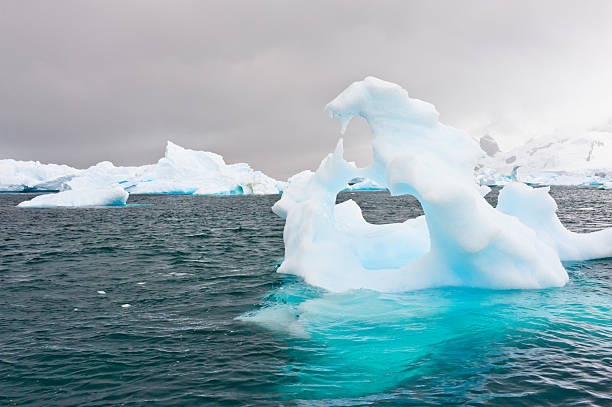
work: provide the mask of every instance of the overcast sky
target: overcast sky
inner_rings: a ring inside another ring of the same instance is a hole
[[[274,177],[283,179],[304,168],[315,168],[325,154],[332,150],[339,136],[339,125],[322,110],[325,104],[352,82],[371,75],[401,84],[412,96],[435,104],[444,122],[479,136],[490,131],[506,149],[535,135],[559,131],[579,131],[606,123],[612,116],[612,1],[369,1],[244,1],[46,1],[2,0],[0,4],[0,158],[30,159],[85,167],[107,159],[118,165],[137,165],[156,162],[163,154],[166,139],[192,149],[214,151],[223,155],[227,162],[246,162]],[[368,136],[364,122],[352,123],[345,138],[348,158],[366,164],[369,155]]]

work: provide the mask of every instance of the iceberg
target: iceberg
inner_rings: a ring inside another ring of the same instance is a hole
[[[157,164],[149,167],[139,176],[132,180],[133,185],[127,188],[132,193],[180,193],[202,195],[278,194],[283,189],[279,182],[267,176],[261,172],[252,170],[248,164],[242,163],[227,165],[222,156],[211,152],[197,151],[183,148],[169,141],[167,145],[165,156],[159,160]]]
[[[386,190],[386,188],[379,185],[371,180],[362,178],[355,178],[349,182],[349,186],[344,191],[375,191]]]
[[[362,169],[343,159],[343,144],[341,138],[334,152],[326,157],[314,173],[303,172],[293,177],[281,198],[271,209],[286,220],[284,231],[285,257],[277,272],[299,275],[306,282],[333,292],[361,289],[395,292],[444,286],[463,286],[499,289],[560,287],[569,280],[560,259],[583,259],[608,255],[610,231],[583,236],[564,233],[552,217],[547,224],[534,224],[528,219],[529,209],[522,212],[513,209],[552,200],[545,191],[534,190],[536,195],[514,193],[512,185],[505,193],[499,208],[492,207],[483,197],[490,189],[477,186],[473,169],[484,153],[478,144],[463,132],[440,123],[434,105],[411,97],[398,85],[369,76],[363,81],[353,83],[327,105],[326,110],[341,122],[341,134],[345,131],[352,117],[357,115],[366,119],[373,134],[373,164]],[[392,195],[411,194],[419,200],[426,215],[397,224],[375,225],[366,222],[358,205],[352,200],[335,205],[337,193],[347,187],[348,182],[357,177],[368,179],[388,189]],[[565,245],[573,239],[586,242],[573,253]],[[598,242],[600,249],[587,249],[589,242]],[[548,205],[546,214],[553,216],[556,207]]]
[[[129,193],[119,186],[108,188],[84,189],[71,190],[50,194],[45,194],[37,196],[31,200],[22,202],[17,205],[18,207],[31,208],[76,207],[111,206],[124,206],[128,200]]]
[[[51,191],[55,190],[59,190],[59,183],[53,183],[52,180],[67,180],[82,171],[66,165],[50,164],[43,164],[37,161],[19,161],[11,159],[0,159],[0,191],[5,192]]]
[[[277,194],[281,192],[285,184],[270,177],[259,171],[253,170],[247,163],[226,164],[222,156],[211,152],[190,150],[168,141],[164,157],[154,164],[122,167],[114,165],[107,160],[83,170],[61,165],[9,160],[0,160],[0,191],[22,192],[27,191],[64,191],[68,190],[106,188],[119,185],[131,194],[183,194],[212,195]]]

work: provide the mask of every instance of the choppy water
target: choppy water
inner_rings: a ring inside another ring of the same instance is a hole
[[[0,194],[0,405],[199,405],[204,404],[319,405],[437,405],[441,404],[544,405],[612,405],[612,259],[569,264],[570,284],[560,289],[503,291],[449,288],[390,295],[360,290],[344,294],[330,294],[273,271],[282,258],[282,221],[268,209],[278,197],[130,196],[130,203],[147,205],[118,208],[78,209],[25,209],[13,207],[29,195]],[[552,192],[559,203],[561,220],[575,231],[589,231],[612,226],[612,191],[556,187]],[[382,192],[342,194],[340,199],[354,198],[364,209],[366,219],[375,223],[397,222],[421,213],[413,197],[390,197]]]

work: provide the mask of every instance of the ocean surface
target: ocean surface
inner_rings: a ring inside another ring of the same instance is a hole
[[[492,290],[461,288],[442,288],[395,294],[358,291],[334,295],[304,284],[298,278],[274,272],[283,257],[283,221],[269,210],[279,196],[204,197],[173,195],[132,195],[127,207],[76,209],[27,209],[14,206],[33,194],[0,194],[0,406],[25,405],[39,406],[346,405],[612,405],[612,259],[565,264],[571,279],[565,287],[539,290]],[[560,187],[552,189],[562,222],[573,231],[586,232],[612,226],[612,191]],[[339,200],[354,199],[363,207],[365,218],[372,223],[398,222],[423,213],[414,197],[391,197],[383,192],[340,193]],[[496,190],[487,199],[496,201]]]

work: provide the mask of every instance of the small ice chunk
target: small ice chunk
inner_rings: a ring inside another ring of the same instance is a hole
[[[124,308],[128,308],[132,305],[128,304],[122,304],[121,307]]]
[[[17,205],[19,207],[41,208],[62,207],[80,207],[103,206],[121,206],[125,205],[129,195],[129,193],[119,186],[115,186],[110,188],[100,188],[102,189],[93,188],[73,190],[69,190],[53,194],[46,194],[37,196],[31,200],[22,202]]]
[[[106,292],[102,290],[98,290],[97,293],[98,294],[102,295],[106,295]]]

